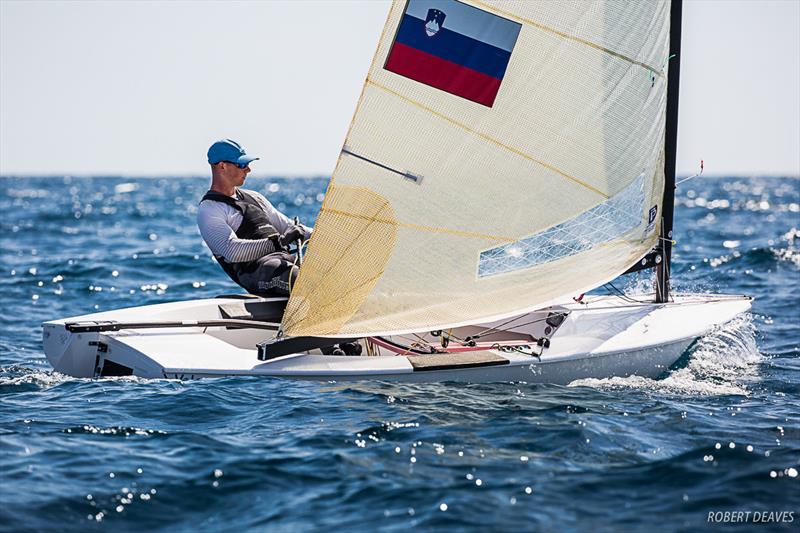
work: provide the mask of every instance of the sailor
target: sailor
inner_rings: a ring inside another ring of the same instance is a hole
[[[202,237],[225,272],[238,284],[250,293],[266,296],[287,296],[293,286],[299,269],[295,255],[289,253],[289,246],[300,240],[309,240],[313,229],[293,222],[285,215],[279,211],[262,195],[254,191],[241,189],[250,170],[249,163],[260,158],[248,155],[238,143],[229,138],[212,143],[207,154],[212,176],[211,187],[200,202],[197,214],[197,223]]]

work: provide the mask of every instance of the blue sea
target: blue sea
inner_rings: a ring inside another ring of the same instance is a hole
[[[799,530],[800,511],[800,180],[787,178],[696,178],[678,188],[673,275],[676,290],[749,294],[755,297],[752,311],[699,342],[657,381],[636,377],[581,381],[565,386],[518,383],[401,385],[376,382],[356,384],[297,382],[278,379],[230,378],[195,381],[143,380],[133,378],[77,379],[54,373],[43,355],[40,324],[46,320],[117,308],[239,292],[212,260],[195,227],[196,205],[208,185],[208,178],[89,178],[84,177],[0,178],[0,295],[0,530],[245,531],[407,530],[438,531],[592,531]],[[286,213],[312,223],[320,207],[327,179],[248,179],[248,187],[261,191]],[[615,284],[630,293],[648,288],[648,276],[632,276]]]

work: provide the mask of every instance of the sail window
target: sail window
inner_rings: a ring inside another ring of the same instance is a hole
[[[621,192],[593,208],[563,223],[554,226],[542,232],[506,245],[481,252],[478,267],[478,278],[525,269],[586,251],[597,245],[621,236],[633,229],[642,222],[645,203],[644,192],[644,174],[642,174]]]

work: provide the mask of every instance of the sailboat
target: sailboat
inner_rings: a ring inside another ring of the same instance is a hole
[[[637,375],[657,378],[679,359],[696,340],[751,308],[747,296],[673,293],[670,288],[682,1],[493,2],[478,0],[409,0],[393,2],[294,287],[288,299],[238,295],[114,310],[44,323],[44,351],[56,371],[79,377],[135,375],[146,378],[192,378],[239,375],[329,380],[570,382],[577,379]],[[655,269],[653,296],[583,295],[626,273]]]

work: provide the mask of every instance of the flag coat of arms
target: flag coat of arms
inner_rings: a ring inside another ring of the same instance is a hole
[[[505,73],[521,27],[518,23],[455,0],[409,0],[384,68],[400,75],[489,107],[493,105]]]

